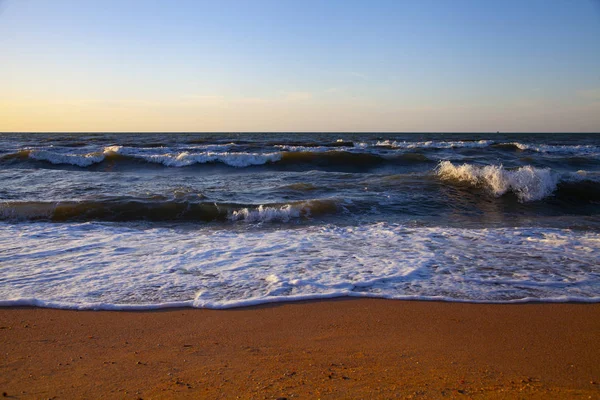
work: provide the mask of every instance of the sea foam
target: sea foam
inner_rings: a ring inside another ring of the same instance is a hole
[[[523,151],[532,151],[542,153],[546,153],[569,154],[587,156],[600,154],[600,147],[593,145],[561,145],[539,144],[513,142],[511,143],[504,143],[501,145],[512,145]]]
[[[135,159],[140,159],[152,163],[158,163],[170,167],[182,167],[195,164],[220,163],[235,167],[245,167],[279,161],[282,156],[280,152],[259,153],[216,151],[202,151],[198,152],[180,151],[163,148],[161,153],[157,153],[158,148],[138,148],[118,146],[107,146],[101,151],[80,154],[74,153],[65,153],[48,150],[28,149],[24,151],[30,159],[49,162],[56,165],[72,165],[82,167],[86,167],[103,162],[109,156],[119,155]],[[223,145],[214,148],[224,151],[232,145]]]
[[[203,151],[199,152],[181,151],[172,150],[168,152],[156,154],[156,152],[143,152],[136,148],[126,148],[115,146],[109,148],[105,148],[105,154],[107,151],[135,158],[142,159],[149,162],[162,164],[169,167],[180,167],[189,166],[194,164],[221,163],[235,167],[246,167],[256,165],[261,165],[270,162],[274,162],[281,159],[281,154],[277,152],[269,153],[228,152],[224,151]],[[232,145],[228,144],[219,148],[226,149]],[[203,147],[208,149],[208,146]]]
[[[95,152],[86,154],[68,154],[55,152],[47,150],[31,150],[29,153],[29,158],[36,160],[49,162],[56,165],[63,164],[68,164],[83,167],[87,167],[94,164],[102,162],[105,158],[103,153],[99,152]]]
[[[251,223],[276,221],[287,222],[293,219],[328,213],[332,213],[337,210],[339,201],[335,199],[321,199],[315,200],[298,201],[293,203],[276,206],[270,206],[260,205],[254,208],[248,208],[248,207],[233,211],[229,216],[229,220],[234,221],[242,221]]]
[[[230,220],[234,221],[243,220],[247,222],[267,222],[279,220],[285,222],[286,222],[293,218],[299,218],[302,214],[308,212],[301,208],[295,207],[290,204],[278,207],[266,207],[262,205],[254,209],[244,208],[240,210],[233,211],[229,217]]]
[[[515,170],[507,170],[501,165],[494,165],[480,166],[469,164],[455,165],[448,161],[441,161],[436,171],[438,177],[443,180],[484,187],[497,197],[509,192],[514,193],[521,202],[540,200],[550,195],[556,190],[559,179],[558,175],[553,173],[550,169],[541,169],[530,166],[521,167]]]
[[[462,148],[478,148],[487,147],[494,142],[490,140],[468,141],[427,141],[421,142],[401,141],[383,140],[376,142],[375,146],[382,147],[389,147],[397,149],[409,149],[426,148],[439,149]]]
[[[234,167],[245,167],[264,164],[277,161],[281,159],[281,153],[248,153],[244,152],[234,153],[226,153],[208,152],[196,153],[182,152],[175,154],[163,154],[138,156],[149,162],[161,163],[166,166],[173,167],[182,167],[197,164],[202,164],[219,162]]]
[[[600,256],[600,237],[599,233],[543,228],[509,228],[465,229],[437,227],[412,227],[383,223],[347,227],[331,225],[289,228],[194,229],[100,223],[66,224],[24,223],[1,225],[0,236],[2,275],[0,282],[0,305],[31,305],[60,308],[93,309],[135,309],[183,306],[223,308],[271,302],[344,296],[504,303],[530,301],[600,301],[600,278],[597,261]]]

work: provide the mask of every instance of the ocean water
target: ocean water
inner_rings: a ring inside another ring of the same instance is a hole
[[[600,134],[307,134],[303,133],[165,134],[84,133],[80,134],[4,134],[0,134],[0,306],[22,305],[82,309],[142,309],[180,306],[222,308],[273,302],[345,296],[502,303],[536,301],[600,302]]]

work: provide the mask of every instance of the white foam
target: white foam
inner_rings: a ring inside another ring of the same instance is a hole
[[[228,151],[237,146],[236,144],[232,142],[233,143],[221,144],[217,144],[199,145],[191,147],[191,149],[196,150],[208,151],[213,152],[224,152]]]
[[[85,154],[76,154],[60,153],[47,150],[31,150],[29,153],[29,158],[41,161],[47,161],[53,164],[68,164],[83,167],[87,167],[93,164],[99,163],[104,160],[104,154],[100,152],[97,152]]]
[[[280,152],[266,153],[211,151],[192,152],[171,150],[167,148],[138,148],[118,146],[107,146],[101,151],[82,154],[62,153],[46,150],[29,150],[29,157],[36,160],[47,161],[54,164],[67,164],[85,167],[104,161],[107,155],[118,154],[134,158],[142,159],[148,162],[158,163],[171,167],[180,167],[198,164],[219,162],[234,167],[245,167],[279,161],[282,156]],[[211,146],[221,151],[232,146],[231,144]],[[156,152],[163,150],[162,154]]]
[[[159,163],[171,167],[182,167],[195,164],[214,163],[218,162],[235,167],[246,167],[254,165],[261,165],[270,162],[275,162],[281,159],[281,154],[277,152],[273,153],[224,152],[208,151],[195,152],[181,151],[175,151],[171,150],[165,153],[156,154],[156,149],[125,148],[120,146],[111,146],[104,149],[105,153],[111,152],[142,159],[148,162]],[[218,145],[218,149],[222,150],[234,144],[228,144],[226,145]],[[208,146],[203,147],[208,149]]]
[[[306,213],[306,211],[289,204],[279,207],[266,207],[261,205],[255,209],[244,208],[233,212],[229,217],[230,220],[235,221],[243,220],[247,222],[262,222],[279,221],[286,222],[293,218],[299,218],[302,213]]]
[[[494,142],[490,140],[468,141],[428,141],[422,142],[400,141],[395,141],[386,140],[382,141],[378,141],[375,145],[381,147],[389,147],[401,149],[430,148],[440,149],[457,148],[478,148],[487,147]]]
[[[198,145],[184,148],[154,147],[150,148],[136,147],[129,147],[117,145],[109,146],[85,153],[72,153],[70,149],[52,148],[29,148],[22,150],[28,153],[29,158],[48,162],[58,165],[63,164],[87,167],[104,161],[107,156],[117,154],[161,164],[171,167],[182,167],[194,164],[215,163],[221,163],[239,168],[260,165],[281,160],[283,151],[320,153],[336,151],[342,151],[356,153],[377,153],[383,147],[402,150],[421,149],[483,148],[498,143],[491,140],[467,141],[407,141],[382,140],[375,142],[355,142],[350,146],[343,147],[279,145],[274,146],[281,151],[271,152],[240,152],[232,151],[237,145],[233,143]],[[500,144],[516,146],[520,149],[543,153],[549,156],[555,154],[559,156],[569,155],[591,157],[600,157],[600,146],[590,145],[550,145],[513,142]],[[455,157],[462,157],[459,153]]]
[[[324,211],[336,209],[339,201],[333,198],[325,199],[301,201],[277,206],[268,206],[260,205],[255,208],[244,208],[239,210],[235,210],[227,217],[232,221],[242,221],[251,223],[276,221],[287,222],[293,219],[304,217],[310,217],[314,209],[316,213]]]
[[[522,202],[539,200],[550,195],[556,190],[559,179],[558,175],[552,173],[551,169],[540,169],[529,166],[521,167],[515,170],[505,170],[502,165],[477,166],[470,164],[455,165],[448,161],[441,161],[437,169],[437,174],[440,179],[448,181],[455,181],[468,184],[474,186],[481,186],[487,188],[493,195],[497,197],[509,192],[513,192]]]
[[[224,230],[206,227],[180,228],[100,223],[67,224],[33,223],[10,224],[0,223],[0,262],[2,269],[0,280],[0,305],[30,305],[60,308],[93,309],[138,309],[183,306],[222,308],[271,302],[343,296],[376,297],[398,299],[428,299],[475,302],[576,301],[600,302],[600,276],[597,263],[600,258],[600,233],[558,229],[534,228],[459,229],[455,228],[413,228],[383,223],[351,227],[327,226],[256,228],[245,226]]]
[[[315,153],[326,152],[334,150],[339,150],[341,151],[346,150],[351,148],[349,147],[341,147],[335,148],[324,146],[308,146],[286,145],[278,145],[274,146],[277,147],[284,151],[293,152],[311,152]]]
[[[497,143],[495,140],[465,141],[406,141],[382,140],[375,143],[375,147],[390,147],[396,149],[414,149],[418,148],[431,149],[470,148],[484,148]],[[600,147],[595,145],[558,145],[538,144],[513,142],[497,144],[503,145],[512,145],[524,151],[527,150],[542,153],[553,154],[551,153],[562,154],[569,154],[587,156],[598,156],[600,153]]]
[[[196,164],[214,163],[218,162],[235,167],[246,167],[256,165],[262,165],[271,162],[275,162],[281,159],[281,153],[247,153],[243,152],[235,153],[218,153],[212,152],[194,153],[182,152],[177,154],[144,155],[140,157],[147,161],[151,162],[160,163],[170,167],[181,167]]]
[[[123,151],[123,146],[115,145],[111,146],[104,147],[103,153],[105,154],[116,153]]]
[[[538,144],[511,142],[506,144],[515,146],[521,150],[525,151],[526,150],[543,153],[573,154],[588,156],[598,155],[600,152],[600,147],[593,145],[558,145]]]
[[[155,151],[155,149],[135,148],[125,148],[122,146],[107,146],[101,151],[80,154],[74,153],[61,153],[54,151],[33,149],[29,151],[29,158],[42,161],[47,161],[55,165],[66,164],[83,167],[87,167],[104,161],[106,156],[112,154],[120,154],[136,156],[149,151]]]

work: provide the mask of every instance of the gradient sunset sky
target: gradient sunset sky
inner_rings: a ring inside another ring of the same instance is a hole
[[[499,131],[600,132],[600,0],[404,1],[262,1],[0,0],[0,131],[419,131],[480,132]]]

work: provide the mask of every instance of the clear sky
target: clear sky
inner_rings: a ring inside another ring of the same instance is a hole
[[[600,132],[600,0],[411,0],[370,1],[246,0],[232,1],[168,0],[0,0],[0,131],[465,131],[559,131]]]

